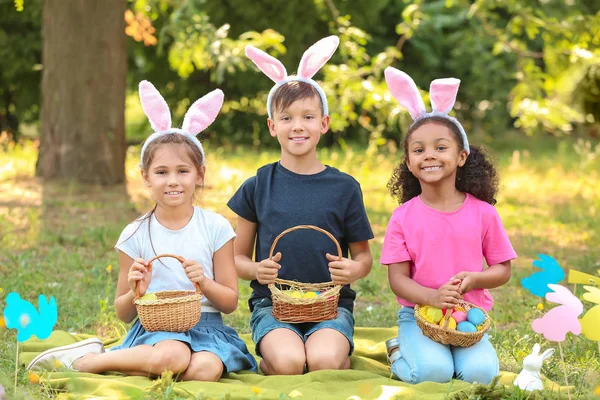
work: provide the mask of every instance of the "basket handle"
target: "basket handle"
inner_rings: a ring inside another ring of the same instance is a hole
[[[148,272],[152,273],[152,263],[156,260],[160,258],[174,258],[178,260],[182,265],[185,260],[183,257],[171,254],[160,254],[150,259],[147,266]],[[135,287],[135,296],[134,301],[139,299],[140,295],[139,290],[139,281],[137,281]],[[200,287],[198,283],[194,283],[195,285],[196,290],[196,294],[201,294]]]
[[[316,226],[312,225],[298,225],[287,229],[280,233],[275,239],[270,249],[269,258],[270,260],[273,256],[273,253],[277,243],[283,236],[290,232],[301,229],[312,229],[323,233],[329,237],[333,241],[336,246],[338,254],[339,260],[343,259],[342,258],[342,251],[340,246],[338,242],[332,234],[325,230]]]
[[[319,227],[312,225],[297,225],[297,226],[289,228],[280,233],[275,239],[270,249],[269,258],[270,260],[273,256],[273,253],[277,243],[281,238],[288,233],[296,230],[305,229],[312,229],[323,233],[329,237],[333,241],[336,246],[338,254],[339,260],[343,259],[342,258],[342,251],[339,243],[333,235],[327,231]],[[284,283],[288,282],[281,279],[275,279],[275,282],[268,285],[270,288],[274,286],[275,283],[286,284]],[[341,286],[340,284],[335,286]]]
[[[452,309],[448,308],[447,307],[445,314],[443,318],[443,329],[447,330],[449,322],[449,319],[452,313]]]

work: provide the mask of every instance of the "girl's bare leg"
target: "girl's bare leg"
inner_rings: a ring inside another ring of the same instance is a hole
[[[184,381],[192,380],[214,382],[218,381],[224,372],[224,366],[220,358],[213,353],[206,351],[191,354],[191,360],[188,367],[181,376],[180,379]]]
[[[108,371],[114,371],[121,372],[133,375],[152,376],[160,375],[165,370],[171,371],[176,375],[181,373],[187,369],[191,359],[191,351],[186,343],[181,342],[174,340],[168,340],[157,343],[155,346],[145,345],[141,345],[126,349],[111,351],[99,354],[88,354],[73,362],[72,368],[82,372],[100,373]]]

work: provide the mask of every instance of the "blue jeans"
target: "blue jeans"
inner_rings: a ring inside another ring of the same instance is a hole
[[[499,374],[499,361],[495,350],[489,341],[487,333],[477,344],[466,348],[444,345],[434,341],[424,335],[417,325],[414,315],[414,309],[410,307],[404,307],[398,311],[398,338],[400,357],[392,364],[391,369],[394,375],[402,381],[413,384],[428,381],[443,383],[450,381],[454,377],[459,380],[489,384],[495,376]]]

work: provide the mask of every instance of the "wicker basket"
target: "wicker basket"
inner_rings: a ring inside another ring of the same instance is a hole
[[[479,341],[490,328],[491,321],[486,311],[479,307],[471,303],[464,301],[459,301],[459,306],[465,309],[465,313],[472,308],[478,308],[485,314],[485,320],[478,332],[461,332],[447,328],[449,318],[453,311],[447,308],[444,318],[444,322],[443,326],[426,321],[419,313],[420,305],[415,305],[414,310],[414,314],[418,325],[421,329],[424,335],[441,344],[462,347],[470,347]]]
[[[275,279],[274,283],[268,285],[271,292],[273,305],[272,313],[275,318],[282,322],[292,323],[319,322],[336,318],[338,314],[338,307],[339,293],[342,286],[332,282],[320,283],[302,283],[279,279]],[[335,237],[325,230],[312,225],[298,225],[284,231],[275,238],[270,250],[269,259],[273,256],[274,248],[281,237],[290,232],[301,229],[312,229],[326,234],[336,245],[339,259],[343,258],[340,246]],[[282,291],[285,289],[302,291],[300,292],[318,291],[320,294],[312,298],[294,298]]]
[[[174,290],[155,292],[158,300],[141,300],[139,292],[139,281],[136,285],[134,303],[136,306],[140,322],[145,329],[150,332],[160,331],[177,332],[185,332],[191,329],[198,323],[201,313],[201,306],[200,301],[202,297],[199,285],[196,282],[196,291]],[[150,273],[152,270],[152,262],[160,258],[167,257],[174,258],[183,263],[185,260],[181,257],[169,254],[161,254],[149,260],[147,268]]]

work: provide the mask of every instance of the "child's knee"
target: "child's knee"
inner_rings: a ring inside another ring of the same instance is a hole
[[[338,351],[320,351],[318,352],[311,352],[307,353],[307,366],[309,372],[313,371],[331,369],[337,370],[344,369],[348,361],[348,352],[342,353]]]
[[[282,351],[273,352],[269,352],[268,357],[264,357],[263,361],[267,364],[270,374],[279,375],[300,375],[304,373],[304,367],[306,363],[306,357],[304,353],[300,352],[289,352],[282,349]]]
[[[467,365],[461,370],[456,373],[458,379],[471,383],[489,384],[498,373],[499,373],[497,364],[492,365],[480,364],[475,364],[471,365]]]
[[[320,370],[325,370],[329,369],[336,370],[343,369],[347,362],[348,357],[347,355],[343,357],[331,358],[333,357],[317,356],[309,357],[307,360],[308,371],[310,372]]]
[[[210,358],[198,357],[200,358],[193,358],[189,365],[188,369],[185,371],[184,378],[186,380],[194,380],[208,382],[215,382],[220,379],[224,371],[224,366],[220,359],[215,360]]]
[[[183,373],[189,367],[192,352],[187,349],[164,349],[155,349],[155,353],[151,359],[151,367],[150,365],[151,372],[158,375],[165,371],[171,371],[175,375]]]
[[[404,382],[415,384],[423,382],[431,382],[444,383],[448,382],[453,378],[454,372],[454,365],[452,361],[437,359],[433,359],[421,360],[420,362],[410,365],[402,358],[395,361],[391,368],[393,374],[399,379]]]

